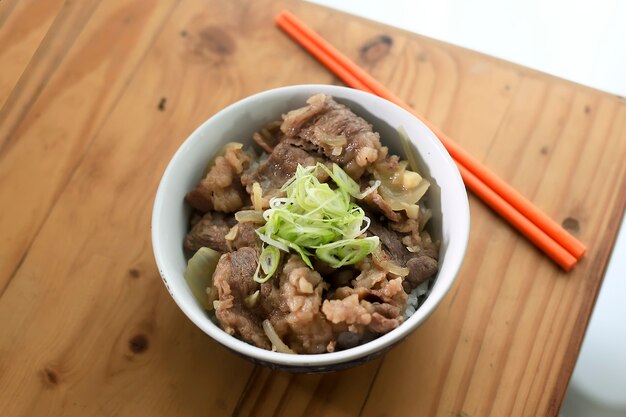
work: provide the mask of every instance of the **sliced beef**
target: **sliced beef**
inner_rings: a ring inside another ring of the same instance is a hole
[[[207,212],[212,210],[229,213],[234,212],[242,208],[249,200],[249,198],[242,186],[239,179],[243,171],[248,168],[253,157],[241,149],[231,147],[227,148],[223,156],[218,156],[205,178],[200,181],[186,196],[186,200],[192,207],[201,212]]]
[[[375,218],[370,217],[371,223],[368,232],[379,237],[382,246],[392,259],[400,265],[409,269],[409,274],[403,283],[405,291],[409,292],[425,281],[431,278],[437,273],[438,265],[436,258],[436,253],[432,244],[428,245],[424,250],[421,250],[416,253],[410,252],[402,241],[402,237],[397,232],[386,227]]]
[[[388,281],[385,272],[374,269],[368,269],[360,274],[352,283],[352,287],[348,286],[337,288],[333,300],[325,300],[322,309],[327,318],[336,326],[335,330],[343,334],[342,339],[350,338],[343,333],[349,332],[361,337],[369,333],[384,334],[398,327],[402,322],[402,313],[406,309],[407,295],[402,286],[402,278],[396,278]],[[347,344],[346,340],[341,340],[340,346]]]
[[[390,220],[396,222],[402,219],[401,214],[392,210],[390,205],[381,197],[377,190],[375,190],[367,195],[362,201],[366,203],[369,207],[386,216]],[[363,187],[362,190],[363,191],[368,187]]]
[[[279,129],[288,137],[296,137],[304,125],[310,124],[312,120],[315,120],[315,117],[323,113],[328,111],[337,104],[332,98],[323,94],[319,94],[309,97],[306,106],[290,111],[282,116],[283,122]]]
[[[372,306],[373,313],[372,314],[372,320],[370,324],[369,329],[373,332],[381,334],[385,334],[399,326],[403,322],[401,310],[396,306],[386,303],[373,303]]]
[[[226,252],[230,250],[224,237],[236,222],[233,216],[229,216],[218,212],[207,212],[201,219],[194,224],[187,236],[184,243],[184,247],[191,251],[196,251],[202,247],[208,247],[220,252]]]
[[[249,247],[253,248],[259,252],[261,251],[262,242],[255,231],[258,225],[254,223],[250,222],[239,222],[237,225],[237,232],[234,239],[231,241],[227,241],[227,245],[230,250],[236,250],[245,247]]]
[[[419,235],[419,221],[416,219],[411,219],[401,216],[401,220],[389,224],[390,228],[397,232],[407,234],[415,235]]]
[[[253,134],[253,139],[255,143],[260,146],[263,150],[269,154],[278,143],[283,135],[284,134],[280,131],[281,121],[275,121],[268,124],[259,131]]]
[[[356,346],[364,342],[363,340],[363,336],[356,333],[353,333],[343,329],[338,331],[337,332],[337,350],[343,350],[348,349]]]
[[[373,302],[379,301],[383,303],[387,303],[399,307],[404,311],[408,297],[402,286],[402,278],[398,278],[388,279],[387,274],[372,266],[370,269],[362,271],[360,275],[351,282],[354,290],[361,295],[361,298],[365,298]]]
[[[400,236],[394,231],[387,227],[373,216],[370,216],[370,224],[368,232],[379,237],[381,245],[386,249],[392,259],[404,266],[406,259],[411,257],[411,253],[402,242]]]
[[[330,283],[332,288],[336,288],[348,285],[350,281],[354,279],[359,272],[351,266],[345,266],[339,269],[335,270],[328,274],[324,275],[325,280]],[[315,263],[314,265],[315,269],[318,270]]]
[[[272,152],[273,148],[259,132],[254,132],[252,136],[253,141],[263,149],[263,151],[267,152],[268,154]]]
[[[359,295],[354,293],[342,299],[325,300],[322,307],[322,310],[328,320],[335,324],[344,323],[348,325],[361,325],[366,326],[370,324],[372,320],[371,312],[369,311],[365,300],[359,300]]]
[[[291,255],[285,265],[278,280],[278,285],[271,280],[263,284],[261,292],[261,307],[269,316],[270,321],[283,342],[297,353],[322,353],[334,350],[335,342],[332,327],[321,312],[322,294],[329,287],[318,273],[308,268],[298,255]]]
[[[257,181],[261,186],[264,203],[267,207],[270,198],[281,195],[280,189],[284,183],[294,175],[298,165],[307,166],[315,165],[320,159],[295,146],[282,142],[273,149],[268,159],[251,172],[246,172],[241,178],[241,182],[246,188],[248,193],[252,194],[252,186]]]
[[[419,253],[407,261],[406,266],[409,270],[409,275],[404,279],[410,284],[411,290],[432,277],[438,272],[438,263],[436,259],[426,254]]]
[[[268,350],[271,346],[262,328],[262,318],[252,309],[247,308],[244,304],[245,299],[259,289],[259,284],[252,279],[257,266],[258,253],[252,248],[245,247],[236,251],[222,255],[215,270],[213,278],[214,285],[218,292],[218,300],[215,304],[215,314],[223,330],[229,334],[237,336],[249,343]]]
[[[283,137],[282,143],[287,143],[291,145],[295,146],[308,152],[314,154],[318,154],[320,151],[319,147],[313,143],[300,138],[288,137]]]
[[[228,252],[237,250],[244,247],[250,247],[260,252],[261,242],[255,231],[258,225],[251,222],[237,222],[233,216],[218,212],[206,212],[202,218],[196,220],[186,238],[184,243],[184,247],[189,250],[194,252],[203,247],[208,247],[219,252]],[[236,233],[233,240],[226,240],[226,235],[236,226]]]
[[[360,178],[366,167],[378,159],[381,146],[378,133],[373,132],[372,125],[352,112],[349,108],[336,102],[332,97],[323,94],[319,94],[307,99],[307,106],[291,111],[284,115],[281,130],[285,135],[284,139],[293,144],[297,144],[306,149],[317,149],[332,161],[340,165],[353,178]]]

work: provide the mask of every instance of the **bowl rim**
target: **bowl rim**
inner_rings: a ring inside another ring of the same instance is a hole
[[[245,356],[251,357],[259,361],[286,366],[312,367],[336,364],[359,360],[375,354],[406,338],[432,313],[445,297],[456,278],[464,260],[469,238],[470,222],[469,204],[461,176],[451,157],[432,131],[422,122],[406,110],[391,102],[372,94],[346,87],[320,84],[303,84],[275,88],[254,94],[230,104],[207,119],[190,134],[179,147],[169,162],[160,180],[154,202],[151,223],[151,233],[153,252],[159,272],[168,291],[177,305],[194,324],[218,343]],[[342,351],[318,354],[305,354],[297,355],[275,352],[256,347],[228,334],[212,322],[206,314],[199,315],[170,288],[166,274],[168,267],[164,262],[159,241],[161,226],[159,221],[166,195],[165,186],[174,166],[180,163],[186,146],[218,119],[265,96],[280,94],[288,95],[301,94],[313,94],[319,92],[337,97],[341,100],[348,98],[357,102],[371,100],[383,106],[391,107],[411,118],[423,127],[427,133],[425,140],[430,140],[443,158],[456,188],[455,193],[461,193],[465,198],[459,198],[462,207],[456,207],[460,221],[459,229],[455,231],[456,252],[453,258],[447,257],[445,261],[452,275],[436,300],[430,295],[416,312],[398,327],[392,331],[364,344]],[[428,301],[428,310],[419,315],[417,314]]]

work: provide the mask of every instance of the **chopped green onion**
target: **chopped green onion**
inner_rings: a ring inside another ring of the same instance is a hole
[[[369,188],[364,192],[360,192],[360,188],[358,184],[341,169],[337,164],[333,164],[333,170],[331,171],[327,166],[318,163],[330,176],[339,187],[344,189],[353,197],[360,200],[364,198],[378,188],[382,182],[379,181],[375,181],[374,185]]]
[[[261,255],[259,260],[264,274],[271,276],[276,270],[278,266],[280,259],[280,251],[276,247],[270,246],[264,249]]]
[[[376,236],[359,239],[351,239],[343,240],[320,246],[315,251],[316,256],[321,260],[336,268],[346,265],[353,264],[357,262],[375,250],[379,245],[379,238]]]
[[[259,264],[255,273],[254,278],[255,281],[261,283],[265,282],[273,276],[277,269],[280,262],[280,252],[278,248],[274,246],[267,246],[263,248],[263,249],[259,258]],[[259,269],[261,269],[265,276],[263,277],[259,277]]]
[[[270,274],[265,270],[264,263],[266,259],[276,260],[275,264],[276,268],[279,260],[279,250],[286,252],[292,251],[297,252],[308,267],[313,268],[310,257],[314,255],[334,268],[357,263],[379,246],[378,238],[362,238],[361,235],[367,230],[370,222],[362,208],[352,202],[351,197],[359,199],[373,191],[381,183],[379,182],[361,194],[359,185],[342,170],[338,165],[334,164],[332,170],[324,164],[319,163],[315,166],[304,167],[298,164],[295,175],[286,182],[281,189],[288,196],[272,198],[269,203],[270,207],[262,213],[266,223],[256,231],[264,245],[260,260],[260,267],[266,275],[262,278],[258,278],[258,269],[254,279],[258,282],[264,282],[275,273],[275,268]],[[317,176],[318,169],[324,170],[336,184],[336,188],[332,188],[329,184],[320,182]],[[271,248],[273,252],[266,252]]]

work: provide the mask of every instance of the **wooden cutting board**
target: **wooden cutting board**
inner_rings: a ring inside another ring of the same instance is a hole
[[[80,0],[3,0],[0,4],[0,415],[5,416],[407,416],[556,416],[565,392],[626,202],[626,105],[623,99],[456,47],[308,4],[296,2],[191,0]],[[472,232],[466,261],[452,290],[433,316],[408,339],[379,360],[347,371],[324,375],[292,375],[257,367],[216,345],[182,314],[163,287],[153,260],[150,238],[151,205],[160,176],[174,151],[197,125],[225,106],[252,93],[289,84],[339,82],[273,25],[273,16],[284,7],[288,7],[587,244],[590,251],[571,273],[564,273],[475,197],[471,196]]]

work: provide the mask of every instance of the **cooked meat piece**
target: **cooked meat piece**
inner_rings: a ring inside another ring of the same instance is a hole
[[[420,252],[416,256],[411,258],[407,261],[406,266],[409,270],[409,275],[405,278],[410,284],[412,288],[415,288],[422,283],[434,276],[438,270],[438,262],[430,256]]]
[[[219,298],[215,305],[215,313],[223,330],[261,348],[269,349],[271,345],[262,328],[261,319],[255,312],[245,307],[243,303],[244,299],[259,289],[259,284],[252,279],[257,266],[258,253],[253,249],[245,247],[236,251],[222,255],[218,263],[213,276],[214,285],[217,289]]]
[[[403,285],[406,292],[409,292],[423,282],[431,278],[437,273],[438,265],[436,258],[436,251],[431,241],[423,242],[423,244],[429,243],[424,249],[416,253],[410,252],[402,242],[402,237],[392,230],[384,226],[374,218],[370,218],[371,222],[368,231],[373,234],[379,237],[381,244],[393,260],[399,264],[409,269],[409,274],[405,279]],[[390,227],[394,227],[393,222]]]
[[[381,315],[387,318],[393,318],[401,316],[401,312],[398,306],[396,306],[386,303],[373,303],[372,306],[373,312]]]
[[[419,219],[412,219],[408,218],[404,215],[401,215],[401,218],[398,220],[394,220],[394,222],[389,224],[390,228],[399,233],[415,235],[419,235]]]
[[[383,214],[392,221],[396,222],[401,220],[402,218],[401,214],[392,210],[390,205],[381,197],[377,190],[375,190],[367,195],[362,201],[366,203],[370,207],[375,210]],[[362,187],[363,192],[367,187]]]
[[[252,157],[241,149],[231,147],[226,150],[224,155],[217,157],[214,164],[204,179],[199,182],[194,189],[189,192],[186,197],[186,201],[194,208],[202,212],[207,212],[213,210],[223,212],[233,212],[241,209],[249,199],[242,187],[239,180],[240,175],[250,164]]]
[[[335,300],[325,300],[321,310],[334,325],[345,324],[348,332],[361,335],[367,331],[380,334],[387,333],[402,324],[402,313],[406,307],[407,296],[403,289],[401,278],[387,280],[384,272],[372,269],[363,272],[357,279],[352,282],[354,289],[348,286],[339,288],[335,293]],[[344,345],[346,341],[341,341],[340,346]]]
[[[361,335],[344,330],[345,331],[338,332],[337,337],[337,348],[343,350],[351,348],[356,346],[362,343],[362,337]]]
[[[361,324],[366,326],[370,324],[372,317],[368,309],[361,304],[358,294],[355,293],[343,299],[325,300],[322,306],[322,311],[328,320],[335,324],[343,322],[349,325],[354,324]]]
[[[311,97],[306,101],[308,105],[291,111],[283,115],[283,122],[279,129],[288,137],[295,137],[304,125],[312,120],[320,113],[328,111],[334,105],[338,105],[332,98],[323,94],[318,94]]]
[[[317,272],[309,269],[298,255],[291,255],[280,274],[278,288],[271,281],[263,284],[261,292],[262,298],[261,307],[269,314],[269,318],[278,335],[293,350],[298,353],[322,353],[333,350],[335,345],[332,327],[320,310],[322,302],[322,293],[328,286]]]
[[[380,173],[388,173],[389,176],[392,173],[396,173],[402,169],[400,158],[396,155],[392,155],[388,156],[388,147],[381,147],[381,155],[372,168]]]
[[[238,222],[237,225],[237,232],[235,236],[234,240],[226,242],[230,250],[236,250],[245,247],[251,247],[260,252],[262,243],[255,231],[258,225],[251,222]]]
[[[196,221],[186,238],[183,246],[190,251],[196,251],[202,247],[208,247],[220,252],[225,252],[234,251],[243,247],[251,247],[260,252],[261,242],[255,231],[256,225],[251,222],[245,222],[237,223],[233,215],[228,215],[218,212],[208,212],[198,221]],[[235,225],[237,228],[237,232],[232,242],[224,238]]]
[[[361,294],[361,298],[365,298],[377,300],[397,306],[404,310],[408,297],[402,286],[402,278],[396,278],[389,280],[385,272],[374,268],[362,271],[352,283],[354,290]]]
[[[372,130],[372,125],[352,112],[348,107],[338,103],[331,97],[319,93],[307,100],[308,105],[283,115],[283,123],[280,128],[285,135],[285,139],[293,143],[300,141],[311,143],[332,161],[337,163],[351,176],[357,180],[364,172],[366,167],[378,159],[381,147],[379,135]],[[308,147],[304,143],[299,146]]]
[[[362,271],[351,283],[354,289],[363,288],[369,290],[380,287],[385,282],[387,282],[386,273],[383,271],[370,264],[367,268]]]
[[[207,212],[191,229],[187,235],[184,244],[185,248],[192,251],[196,251],[202,247],[207,247],[223,253],[230,250],[224,237],[236,222],[233,216],[228,216],[218,212]]]
[[[313,143],[300,138],[285,137],[282,139],[282,143],[287,143],[291,145],[295,146],[308,152],[315,154],[320,153],[319,147]]]
[[[368,232],[379,237],[381,244],[387,251],[392,259],[403,266],[407,258],[411,257],[411,253],[402,242],[400,237],[396,232],[385,226],[373,216],[370,216],[370,224]]]
[[[258,132],[254,132],[252,136],[253,141],[260,146],[263,150],[264,151],[268,153],[268,154],[272,152],[273,148],[266,142],[264,137],[259,133]]]
[[[305,151],[295,146],[281,142],[273,150],[268,159],[251,172],[244,173],[241,178],[241,182],[246,188],[248,193],[252,194],[252,186],[256,181],[260,184],[264,201],[264,205],[268,205],[269,200],[273,197],[281,195],[280,189],[284,183],[294,175],[298,164],[305,166],[315,165],[321,159],[310,155]]]
[[[280,140],[283,134],[280,130],[281,121],[275,121],[268,124],[259,131],[254,133],[252,137],[255,143],[257,143],[263,150],[269,154],[277,144]]]
[[[313,258],[312,261],[313,269],[319,273],[325,278],[335,273],[337,270],[325,262],[322,261],[316,258]]]
[[[369,326],[370,330],[377,333],[384,334],[398,327],[403,322],[402,315],[399,308],[390,304],[384,303],[383,304],[377,303],[373,303],[372,306],[373,311],[372,316],[372,320]]]
[[[353,266],[349,266],[336,270],[330,274],[324,276],[325,280],[330,283],[333,288],[335,288],[348,285],[355,277],[358,272],[354,270]],[[315,269],[317,270],[315,263],[314,265]]]
[[[190,227],[192,227],[196,225],[202,218],[202,217],[203,216],[196,212],[193,212],[190,219]]]

